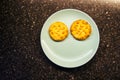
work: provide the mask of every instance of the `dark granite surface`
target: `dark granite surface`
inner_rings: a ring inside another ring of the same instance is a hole
[[[118,0],[4,0],[0,2],[0,80],[119,80],[120,78],[120,1]],[[40,43],[40,35],[41,29],[46,19],[53,13],[57,11],[66,8],[72,8],[81,10],[85,12],[91,16],[95,21],[98,26],[100,34],[100,44],[98,50],[96,54],[92,60],[86,64],[80,67],[72,69],[67,69],[57,66],[48,60],[48,59],[43,52]]]

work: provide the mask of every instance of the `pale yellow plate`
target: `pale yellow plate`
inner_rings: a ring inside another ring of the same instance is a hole
[[[54,63],[60,66],[68,68],[72,68],[80,66],[86,63],[90,60],[92,59],[96,52],[98,48],[99,44],[99,40],[100,40],[99,36],[99,32],[96,24],[92,18],[90,16],[83,12],[79,10],[73,9],[65,9],[58,11],[50,16],[46,21],[43,26],[40,37],[41,45],[43,50],[45,54],[48,58],[50,60]],[[92,32],[90,36],[85,40],[83,41],[79,41],[73,38],[71,34],[69,33],[68,37],[63,41],[59,42],[56,42],[51,39],[48,33],[49,26],[54,22],[59,21],[64,22],[68,27],[68,28],[70,32],[70,27],[73,21],[77,20],[79,19],[83,19],[87,21],[88,21],[92,28]]]

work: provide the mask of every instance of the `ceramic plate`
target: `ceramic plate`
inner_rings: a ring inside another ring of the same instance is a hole
[[[99,32],[96,24],[92,18],[87,14],[79,10],[73,9],[64,9],[59,11],[58,11],[53,14],[48,18],[44,24],[42,29],[41,32],[40,39],[42,48],[45,54],[48,58],[50,60],[54,63],[60,66],[68,68],[72,68],[80,66],[86,63],[90,60],[92,59],[96,52],[98,48],[99,44]],[[90,36],[85,40],[83,41],[79,41],[73,38],[71,34],[70,33],[70,27],[73,21],[78,20],[78,19],[82,19],[86,20],[90,24],[92,28],[92,32]],[[54,22],[57,22],[55,21],[60,21],[65,23],[68,27],[69,31],[69,33],[68,37],[64,40],[60,42],[56,42],[51,39],[48,33],[49,26]]]

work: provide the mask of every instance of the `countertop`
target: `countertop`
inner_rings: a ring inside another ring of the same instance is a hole
[[[4,0],[0,2],[0,80],[119,80],[120,78],[120,1],[118,0]],[[77,9],[83,11],[91,16],[96,23],[98,27],[100,34],[100,42],[99,47],[94,57],[86,64],[80,67],[69,69],[60,67],[51,62],[45,55],[41,47],[40,40],[40,33],[44,23],[50,15],[59,10],[65,9],[69,9],[67,8]]]

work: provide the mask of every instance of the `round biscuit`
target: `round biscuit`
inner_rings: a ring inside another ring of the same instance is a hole
[[[87,21],[79,19],[79,20],[74,21],[71,26],[70,29],[70,31],[73,37],[78,40],[84,40],[88,38],[90,36],[91,32],[91,27],[89,23]]]
[[[51,38],[55,41],[61,41],[65,39],[68,35],[68,29],[66,25],[62,22],[55,22],[51,24],[49,28],[49,34]]]

